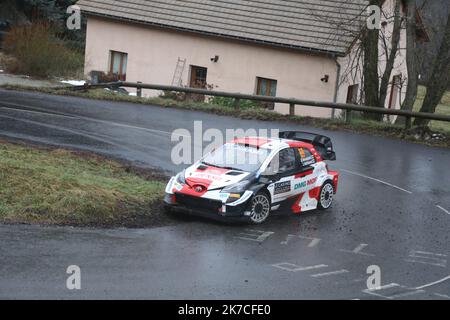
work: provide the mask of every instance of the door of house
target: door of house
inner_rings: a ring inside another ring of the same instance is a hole
[[[207,87],[207,68],[196,66],[191,65],[190,68],[190,81],[189,85],[191,88],[195,88],[206,89]],[[196,94],[189,94],[188,93],[187,98],[194,101],[203,102],[205,101],[205,97],[204,95]]]
[[[358,93],[359,85],[357,85],[359,84],[349,85],[348,89],[346,101],[346,103],[351,104],[357,104],[358,98]]]

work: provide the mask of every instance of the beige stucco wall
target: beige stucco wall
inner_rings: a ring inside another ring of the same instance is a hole
[[[113,50],[128,53],[127,81],[170,85],[172,80],[178,58],[187,59],[187,64],[183,77],[183,85],[188,84],[190,64],[208,68],[207,83],[215,86],[216,90],[254,94],[256,87],[256,77],[263,77],[277,80],[277,96],[298,98],[323,101],[333,101],[335,88],[336,70],[335,61],[329,57],[304,53],[297,51],[250,44],[247,43],[166,30],[90,17],[88,20],[85,69],[86,75],[92,70],[107,71],[109,66],[109,51]],[[297,107],[297,114],[319,117],[330,117],[331,109],[307,107]],[[290,108],[286,105],[277,105],[276,110],[286,114]],[[321,81],[325,74],[329,74],[329,82],[325,83]],[[216,54],[220,57],[217,63],[210,61]],[[154,95],[159,93],[152,91],[145,94]]]
[[[361,91],[362,85],[362,74],[363,70],[362,66],[363,62],[362,59],[357,59],[360,48],[360,43],[358,40],[352,48],[347,56],[337,59],[341,66],[341,75],[337,101],[345,104],[347,97],[347,92],[349,85],[358,84]],[[399,109],[405,97],[407,86],[407,79],[408,75],[406,61],[406,29],[401,29],[399,48],[390,79],[385,105],[386,109],[389,105],[393,77],[397,75],[402,75],[402,84],[398,98],[393,105],[393,108]],[[381,22],[385,21],[389,23],[384,27],[380,31],[387,41],[388,49],[391,50],[390,46],[392,35],[394,10],[395,4],[394,0],[386,0],[383,6],[383,12]],[[387,58],[385,54],[385,49],[382,41],[380,39],[379,46],[379,69],[380,81],[386,67],[386,62]],[[358,96],[359,102],[362,100],[360,91]],[[391,116],[390,121],[394,120],[396,116]]]

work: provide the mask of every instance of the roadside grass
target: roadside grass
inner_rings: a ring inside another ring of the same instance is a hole
[[[93,226],[144,226],[160,219],[160,203],[163,195],[164,187],[163,179],[155,178],[151,175],[143,175],[133,171],[118,162],[90,154],[66,150],[31,147],[0,141],[0,223],[18,223],[52,225]]]
[[[353,113],[352,119],[352,123],[347,123],[342,119],[330,119],[285,115],[262,108],[255,107],[251,105],[245,105],[238,110],[233,107],[226,105],[218,105],[211,103],[205,103],[186,100],[181,101],[160,97],[142,98],[112,92],[104,89],[82,90],[75,91],[68,88],[56,88],[34,87],[18,85],[5,84],[0,86],[0,88],[21,91],[32,91],[51,94],[67,96],[73,96],[82,98],[120,102],[124,102],[147,105],[153,105],[170,108],[175,108],[187,110],[193,110],[250,120],[269,121],[279,121],[337,131],[340,130],[399,139],[435,146],[450,148],[450,130],[446,130],[447,123],[440,126],[434,125],[433,129],[445,135],[443,139],[438,140],[430,139],[424,139],[422,130],[418,128],[413,128],[406,131],[403,126],[387,123],[383,123],[362,118],[357,112]],[[448,93],[443,101],[448,101],[450,93]],[[446,110],[446,106],[444,105],[439,110]]]
[[[447,91],[443,98],[441,102],[438,106],[436,110],[436,114],[450,115],[450,91]],[[435,131],[440,131],[445,133],[450,134],[450,122],[432,121],[430,123],[430,128]],[[420,111],[426,92],[426,86],[419,86],[417,99],[414,106],[414,111]]]

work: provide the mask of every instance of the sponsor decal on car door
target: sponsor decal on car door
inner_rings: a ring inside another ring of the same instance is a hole
[[[271,166],[278,168],[277,173],[275,176],[276,181],[269,186],[268,189],[272,196],[272,202],[279,202],[287,199],[292,196],[293,188],[292,182],[295,176],[298,167],[297,158],[294,148],[287,148],[282,150],[281,150],[272,162]]]

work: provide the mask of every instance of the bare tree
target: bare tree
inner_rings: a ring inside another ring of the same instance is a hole
[[[417,26],[416,17],[416,11],[417,9],[415,0],[407,0],[407,9],[406,32],[406,59],[408,74],[406,95],[401,107],[402,110],[412,110],[417,97],[418,79],[418,66],[417,46],[416,39],[417,41],[416,30]],[[406,121],[404,117],[398,117],[396,121],[397,124],[402,124]]]
[[[382,76],[381,81],[379,92],[379,101],[380,107],[384,107],[387,95],[388,88],[390,81],[391,76],[397,56],[400,41],[401,29],[402,20],[400,11],[401,7],[401,0],[395,0],[394,19],[394,23],[393,28],[390,49],[390,53],[388,47],[386,43],[386,39],[384,36],[382,40],[384,44],[385,50],[385,54],[387,58],[385,71]],[[415,0],[409,0],[409,2],[415,2]]]
[[[361,43],[363,50],[363,58],[364,96],[364,101],[365,105],[369,106],[380,107],[379,96],[379,80],[378,73],[379,51],[379,40],[380,30],[377,28],[372,29],[366,28],[363,33]],[[383,1],[377,0],[370,0],[368,5],[375,5],[381,7]],[[375,120],[381,120],[381,116],[377,114],[367,114],[367,117],[372,118]]]
[[[427,84],[427,91],[420,111],[425,112],[434,113],[443,96],[446,91],[450,78],[450,12],[444,34],[438,54],[435,60],[432,75]],[[423,119],[416,119],[414,124],[420,126],[427,126],[430,120]]]

